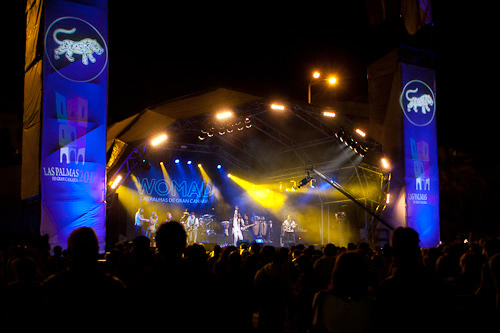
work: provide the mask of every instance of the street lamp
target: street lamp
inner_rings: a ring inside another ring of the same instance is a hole
[[[309,80],[308,89],[308,104],[311,104],[311,87],[316,84],[323,81],[327,81],[330,85],[333,85],[337,83],[337,78],[333,76],[331,76],[326,79],[320,79],[321,75],[321,73],[317,71],[315,72],[314,72],[310,81]]]

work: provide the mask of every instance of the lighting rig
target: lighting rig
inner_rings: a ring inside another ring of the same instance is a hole
[[[300,181],[298,185],[299,188],[309,183],[314,178],[311,176],[311,172],[337,190],[353,202],[364,210],[374,218],[380,222],[391,230],[395,229],[379,216],[380,212],[381,213],[378,207],[375,211],[373,211],[360,201],[340,184],[335,180],[328,177],[313,166],[309,167],[311,168],[306,169],[307,176]]]
[[[217,123],[215,122],[206,128],[201,130],[198,136],[198,140],[202,141],[215,135],[221,136],[235,132],[239,132],[243,131],[252,127],[252,123],[249,117],[239,118],[235,120],[230,120],[234,117],[231,111],[227,111],[216,114]]]
[[[148,144],[148,140],[133,149],[124,161],[116,171],[108,184],[109,188],[107,193],[107,197],[114,192],[128,177],[137,166],[141,166],[144,170],[149,171],[151,167],[149,161],[146,157],[146,151]],[[163,133],[152,139],[149,144],[154,147],[159,145],[168,139],[167,135]]]

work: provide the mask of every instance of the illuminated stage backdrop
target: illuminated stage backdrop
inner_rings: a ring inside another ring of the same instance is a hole
[[[433,70],[402,63],[402,70],[403,88],[400,98],[400,103],[404,116],[404,142],[406,197],[407,226],[413,228],[419,233],[422,246],[429,247],[438,245],[440,239],[439,220],[439,179],[436,128],[435,75]]]
[[[95,229],[99,240],[100,251],[104,251],[105,231],[105,175],[106,153],[107,81],[108,50],[107,45],[107,0],[88,0],[76,2],[57,0],[46,0],[45,5],[44,65],[43,70],[44,89],[41,166],[41,234],[49,234],[51,246],[59,245],[66,249],[68,235],[76,228],[82,226],[89,226]]]

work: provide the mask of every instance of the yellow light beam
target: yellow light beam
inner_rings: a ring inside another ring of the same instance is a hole
[[[137,192],[141,194],[143,193],[141,185],[138,180],[136,176],[132,173],[131,172],[130,176],[133,181],[135,186],[136,186]]]
[[[221,200],[222,198],[221,194],[217,187],[214,184],[210,177],[204,169],[202,164],[198,164],[198,167],[200,171],[205,185],[205,190],[207,187],[208,186],[211,190],[211,192],[215,195],[215,199],[217,200]]]
[[[160,164],[161,169],[164,179],[167,184],[172,184],[170,191],[171,191],[169,195],[171,197],[177,198],[179,197],[177,192],[169,175],[162,161]]]
[[[269,186],[264,185],[260,185],[254,184],[248,181],[231,174],[229,178],[233,180],[237,184],[245,190],[250,196],[253,199],[261,205],[266,208],[278,209],[282,207],[285,201],[286,197],[284,194],[269,189]]]

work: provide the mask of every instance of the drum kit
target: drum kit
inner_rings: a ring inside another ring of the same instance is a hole
[[[211,214],[203,214],[199,219],[199,225],[198,230],[207,235],[208,236],[212,236],[217,234],[216,231],[216,224],[214,219],[215,215]]]

